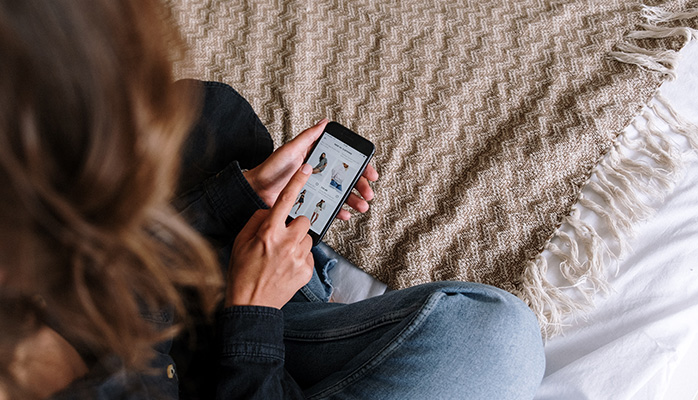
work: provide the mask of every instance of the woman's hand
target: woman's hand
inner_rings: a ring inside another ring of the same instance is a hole
[[[280,192],[286,185],[293,174],[301,165],[307,156],[314,142],[319,138],[328,122],[326,118],[316,125],[304,131],[296,137],[278,149],[266,160],[254,169],[247,171],[244,175],[252,187],[264,202],[270,206],[274,205]],[[370,186],[368,181],[376,181],[378,177],[377,172],[369,163],[355,187],[360,195],[353,193],[348,198],[346,203],[352,208],[362,213],[367,211],[369,207],[368,201],[373,198],[374,193]],[[342,209],[337,215],[338,219],[347,220],[352,216],[349,211]]]
[[[258,210],[247,223],[237,237],[233,245],[230,267],[228,271],[225,306],[242,305],[252,305],[282,308],[298,290],[311,279],[313,271],[313,258],[311,253],[312,239],[307,233],[310,226],[309,220],[303,216],[296,218],[286,226],[286,220],[297,196],[308,179],[312,170],[310,164],[305,164],[288,178],[285,187],[275,198],[272,208],[267,210]]]

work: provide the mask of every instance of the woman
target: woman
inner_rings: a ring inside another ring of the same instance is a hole
[[[298,206],[294,212],[296,214],[298,213],[304,202],[305,198],[306,190],[304,189],[298,196],[295,203],[294,204],[294,208],[297,204]]]
[[[341,192],[342,190],[342,185],[348,168],[348,164],[342,163],[341,168],[338,164],[332,171],[330,185],[332,186]]]
[[[320,156],[318,162],[314,168],[313,166],[312,173],[314,174],[318,174],[323,172],[326,167],[328,162],[327,161],[326,154],[323,152]]]
[[[187,85],[172,85],[170,56],[173,49],[164,40],[175,40],[174,31],[160,20],[162,9],[155,1],[4,1],[0,2],[0,164],[0,352],[0,387],[8,398],[43,398],[66,387],[78,377],[121,370],[142,370],[156,357],[168,358],[154,346],[173,336],[171,314],[185,316],[185,305],[179,290],[192,289],[203,311],[210,314],[219,300],[222,277],[211,248],[169,205],[179,161],[178,154],[196,112],[191,100],[196,93]],[[176,385],[161,390],[177,392]]]
[[[316,206],[311,216],[310,220],[310,224],[312,225],[316,222],[318,218],[320,213],[324,210],[325,206],[325,202],[324,200],[320,200],[316,205]]]
[[[323,120],[271,154],[271,139],[247,102],[226,84],[189,82],[172,83],[170,59],[177,35],[159,18],[165,14],[156,0],[0,0],[0,305],[0,392],[4,398],[177,398],[181,391],[189,396],[227,398],[531,398],[541,378],[544,366],[539,329],[531,311],[516,297],[490,286],[458,282],[432,283],[348,305],[328,303],[331,287],[325,275],[334,262],[311,243],[308,218],[299,217],[286,226],[286,217],[313,169],[302,161],[328,121]],[[373,167],[367,169],[348,205],[364,212],[373,194],[367,181],[378,178]],[[211,340],[200,340],[211,326],[217,326]],[[176,333],[196,332],[192,341]],[[214,316],[213,310],[223,297],[222,309]],[[337,217],[347,219],[351,214],[343,209]]]

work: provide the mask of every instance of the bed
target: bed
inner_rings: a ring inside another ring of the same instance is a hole
[[[685,153],[685,170],[677,176],[675,189],[662,201],[655,202],[656,214],[637,225],[636,236],[631,242],[634,252],[607,269],[612,290],[606,295],[597,296],[594,309],[567,319],[563,334],[548,340],[545,347],[547,363],[546,373],[536,398],[540,400],[613,399],[642,399],[692,400],[698,398],[698,158],[685,141],[678,141]],[[663,84],[661,91],[682,115],[698,125],[698,43],[692,42],[682,50],[677,79]],[[383,293],[387,287],[340,257],[340,262],[330,274],[335,286],[334,301],[351,302]]]
[[[547,368],[538,399],[692,399],[698,390],[698,344],[693,345],[698,323],[698,251],[692,246],[698,236],[698,161],[689,148],[698,149],[698,128],[693,127],[693,144],[660,122],[651,130],[643,119],[616,137],[647,103],[662,108],[665,103],[698,125],[698,46],[693,43],[681,50],[679,63],[673,51],[697,34],[698,12],[689,0],[656,0],[652,8],[637,0],[462,0],[404,1],[356,0],[258,0],[252,1],[168,0],[193,54],[175,67],[176,76],[228,82],[248,99],[279,145],[323,116],[334,119],[370,138],[378,147],[374,163],[382,174],[370,213],[333,226],[326,241],[363,269],[359,270],[342,257],[330,274],[335,286],[333,301],[350,302],[431,280],[460,279],[494,284],[523,298],[537,314],[547,337]],[[629,155],[617,167],[600,167],[624,138],[635,144],[638,156],[658,157],[659,162],[640,166]],[[622,221],[635,233],[630,250],[616,263],[604,249],[613,243]],[[663,200],[643,196],[642,182],[653,184],[666,177],[677,181],[672,191],[663,191]],[[630,227],[626,214],[640,216],[643,201],[657,212]],[[665,135],[687,154],[676,157],[661,149]],[[664,102],[651,100],[658,85],[676,72],[679,78],[660,87]],[[618,192],[612,180],[634,182]],[[562,256],[568,267],[564,276],[558,273]],[[647,151],[646,144],[659,138],[659,146]]]

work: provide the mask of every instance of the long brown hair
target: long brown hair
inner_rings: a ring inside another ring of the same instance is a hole
[[[0,385],[8,387],[7,365],[18,342],[41,326],[46,318],[58,321],[67,340],[83,345],[96,355],[118,355],[127,366],[143,367],[150,355],[151,346],[173,332],[156,332],[138,313],[170,305],[181,314],[185,310],[179,292],[182,287],[196,288],[205,310],[213,310],[222,282],[214,257],[208,246],[169,206],[178,165],[180,146],[196,112],[195,94],[185,85],[173,85],[171,57],[181,54],[177,33],[165,20],[165,14],[158,0],[0,0]]]

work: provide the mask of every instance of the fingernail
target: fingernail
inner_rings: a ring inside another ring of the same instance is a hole
[[[324,118],[322,119],[315,124],[316,126],[321,124],[329,120],[326,118]]]
[[[309,165],[311,164],[305,163],[301,168],[301,172],[306,175],[309,175],[312,171],[312,167]]]

